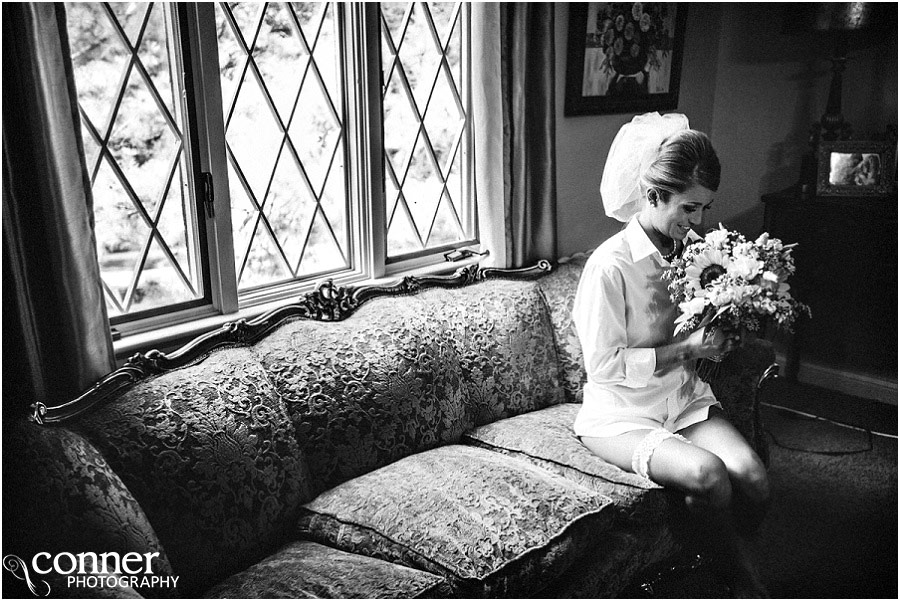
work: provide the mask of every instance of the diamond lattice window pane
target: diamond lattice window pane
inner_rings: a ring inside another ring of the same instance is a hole
[[[151,8],[150,3],[142,2],[113,2],[108,5],[111,11],[114,13],[116,20],[126,34],[129,42],[132,46],[136,46],[138,42],[138,36],[145,17],[147,10]]]
[[[436,169],[429,153],[427,143],[420,135],[406,179],[402,184],[402,188],[407,205],[413,217],[416,228],[426,244],[431,227],[442,193],[442,180]]]
[[[163,190],[180,148],[178,139],[159,110],[145,82],[137,71],[133,69],[114,124],[108,144],[108,148],[134,191],[149,214],[154,217]],[[144,115],[144,121],[136,121],[133,115]]]
[[[299,38],[299,34],[291,21],[290,11],[277,2],[267,6],[262,27],[253,49],[253,59],[259,69],[268,91],[283,122],[288,122],[299,91],[301,78],[296,75],[305,71],[308,58],[308,53]]]
[[[320,193],[333,155],[341,136],[341,128],[340,123],[333,114],[328,101],[328,96],[314,76],[310,73],[300,94],[295,116],[289,131],[295,148],[312,186],[316,193]]]
[[[255,3],[219,4],[216,12],[220,59],[228,58],[222,65],[222,86],[235,91],[225,95],[226,137],[230,159],[233,227],[239,291],[299,278],[313,272],[346,267],[345,251],[330,222],[347,223],[346,202],[323,209],[325,184],[333,179],[343,184],[345,177],[342,140],[345,133],[342,121],[341,54],[336,47],[339,29],[334,4],[310,3],[269,4],[263,14],[255,13]],[[330,184],[329,192],[335,194],[335,186]]]
[[[275,233],[276,238],[284,251],[292,270],[295,271],[300,262],[304,239],[310,227],[316,206],[315,198],[306,190],[300,171],[293,159],[288,153],[283,153],[275,173],[264,212]]]
[[[197,218],[190,183],[185,180],[189,172],[184,143],[181,105],[174,101],[182,96],[173,58],[180,54],[168,4],[139,3],[66,3],[67,24],[79,103],[84,121],[81,128],[92,185],[97,253],[110,316],[115,316],[172,305],[202,297],[202,271],[196,246]]]
[[[150,15],[139,51],[141,62],[147,69],[153,81],[155,88],[170,114],[174,115],[178,107],[175,91],[177,84],[173,84],[174,76],[170,63],[170,57],[166,47],[166,25],[163,5],[155,4],[150,11]]]
[[[457,10],[459,5],[455,2],[427,2],[434,24],[439,36],[440,43],[442,47],[446,44],[449,33],[456,23]]]
[[[254,236],[241,277],[241,283],[246,287],[255,287],[277,282],[288,281],[291,277],[291,273],[288,268],[278,245],[261,220]]]
[[[321,209],[315,215],[303,254],[303,259],[301,265],[301,274],[310,275],[325,273],[345,266],[339,243],[335,236],[330,224]]]
[[[420,112],[424,112],[440,62],[442,53],[433,36],[430,27],[430,17],[422,5],[416,4],[412,13],[399,50],[400,63],[406,74],[407,80],[411,88]]]
[[[434,246],[439,246],[445,244],[451,243],[459,239],[462,233],[459,223],[459,219],[456,213],[452,202],[446,192],[442,197],[434,222],[429,239],[429,243]]]
[[[445,71],[441,70],[436,83],[435,90],[432,100],[424,119],[426,130],[442,172],[446,174],[449,169],[454,153],[456,145],[464,131],[465,121],[462,111],[457,104],[453,86],[449,81]]]
[[[66,9],[70,48],[79,104],[96,129],[102,133],[106,130],[112,109],[120,91],[131,53],[122,42],[102,3],[92,2],[66,2]]]
[[[346,189],[346,183],[342,175],[344,171],[343,164],[343,149],[341,145],[335,154],[335,164],[326,183],[320,203],[324,215],[331,227],[342,258],[344,267],[350,267],[348,250],[350,245],[348,218],[349,213]]]
[[[469,222],[465,214],[460,167],[464,151],[467,122],[461,91],[461,9],[458,3],[382,3],[382,65],[385,84],[383,92],[384,145],[386,158],[385,183],[388,234],[387,243],[388,259],[463,241],[473,236],[463,225]]]

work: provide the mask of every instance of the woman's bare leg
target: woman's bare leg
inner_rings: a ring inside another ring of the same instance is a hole
[[[677,488],[685,492],[686,505],[693,513],[702,515],[706,542],[728,557],[727,566],[737,568],[729,574],[735,585],[736,594],[762,598],[768,596],[760,581],[744,541],[735,532],[731,514],[732,498],[732,479],[727,463],[715,453],[699,444],[689,444],[674,438],[663,440],[650,458],[649,474],[654,481],[664,486]],[[631,471],[631,463],[636,447],[652,430],[637,430],[613,437],[603,438],[582,437],[583,444],[601,458],[623,469]],[[716,429],[691,427],[682,432],[685,437],[694,442],[687,434],[689,430],[702,442],[716,435]],[[724,452],[731,462],[739,454]],[[710,444],[714,448],[720,450],[720,445]],[[740,437],[741,443],[747,447],[746,442]]]
[[[731,483],[724,462],[714,454],[698,446],[674,438],[670,438],[663,441],[652,454],[649,464],[649,474],[652,480],[664,486],[679,488],[686,493],[689,506],[725,509],[730,506],[732,492]],[[605,438],[582,437],[583,444],[597,456],[627,471],[631,471],[632,458],[638,445],[652,430],[636,430],[617,436]]]
[[[769,486],[765,468],[761,460],[742,436],[718,409],[712,409],[708,419],[683,429],[680,433],[694,444],[715,454],[723,460],[734,488],[731,519],[723,520],[719,527],[726,529],[729,535],[723,538],[729,543],[722,549],[730,556],[736,595],[743,597],[768,597],[758,571],[753,551],[754,545],[753,534],[765,513],[769,499]]]

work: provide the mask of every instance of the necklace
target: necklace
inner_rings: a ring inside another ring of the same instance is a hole
[[[679,249],[679,244],[677,239],[673,239],[673,249],[670,254],[663,255],[663,259],[670,262],[674,259]]]

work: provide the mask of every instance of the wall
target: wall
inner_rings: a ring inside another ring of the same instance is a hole
[[[718,196],[720,200],[708,216],[710,223],[722,222],[747,234],[757,234],[762,228],[763,205],[758,201],[761,194],[783,189],[798,182],[802,154],[807,151],[810,125],[819,120],[825,109],[831,82],[831,64],[827,59],[833,52],[831,42],[809,35],[788,35],[780,32],[784,16],[771,5],[752,3],[723,5],[712,129],[714,142],[723,166],[723,179]],[[892,36],[885,36],[878,46],[853,53],[844,76],[843,95],[843,114],[862,139],[883,131],[888,122],[896,124],[897,102],[897,40],[895,28]]]
[[[781,34],[783,18],[777,4],[741,3],[690,3],[678,110],[688,115],[693,126],[711,135],[723,165],[723,182],[712,210],[707,214],[707,226],[722,222],[751,236],[762,229],[761,194],[785,188],[798,180],[801,157],[806,148],[809,125],[823,114],[830,84],[830,45],[809,36]],[[598,190],[607,151],[620,126],[630,120],[634,114],[563,117],[568,19],[568,3],[556,4],[557,147],[558,233],[561,256],[593,248],[621,228],[621,224],[604,216]],[[877,45],[855,53],[844,76],[844,114],[863,138],[897,121],[897,28]]]

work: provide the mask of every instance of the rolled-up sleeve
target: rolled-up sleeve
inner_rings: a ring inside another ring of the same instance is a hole
[[[616,384],[631,388],[645,388],[656,369],[656,354],[654,348],[629,348],[626,326],[627,312],[624,280],[620,271],[614,265],[595,265],[587,264],[583,273],[576,295],[573,311],[573,319],[582,346],[586,370],[590,381],[600,384]]]

